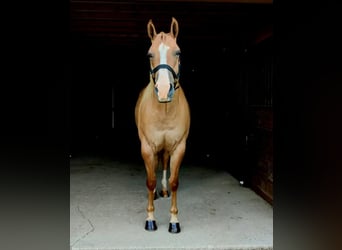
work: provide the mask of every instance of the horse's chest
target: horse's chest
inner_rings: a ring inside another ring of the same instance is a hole
[[[181,140],[182,139],[182,135],[184,135],[184,131],[182,131],[179,129],[173,128],[175,129],[160,130],[156,128],[153,129],[148,131],[148,133],[147,137],[150,145],[151,145],[158,151],[164,149],[168,150],[172,150]]]
[[[186,138],[189,128],[189,114],[186,102],[180,102],[182,107],[177,107],[164,104],[157,107],[152,105],[153,103],[149,102],[143,94],[140,104],[136,110],[136,117],[139,134],[142,143],[146,145],[147,144],[155,151],[165,150],[170,151],[174,150],[180,142],[181,143]]]

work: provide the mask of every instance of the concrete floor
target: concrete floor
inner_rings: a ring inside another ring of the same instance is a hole
[[[131,164],[102,158],[71,158],[70,179],[70,245],[72,250],[81,249],[104,249],[108,250],[121,249],[232,249],[273,249],[273,207],[248,188],[241,187],[236,179],[224,171],[202,166],[182,165],[180,172],[180,184],[178,192],[178,204],[181,233],[171,235],[168,231],[169,218],[170,198],[160,198],[155,201],[155,212],[158,228],[154,233],[143,230],[146,216],[147,194],[145,184],[145,169],[143,165],[135,163]],[[160,187],[161,171],[158,171],[158,187]]]

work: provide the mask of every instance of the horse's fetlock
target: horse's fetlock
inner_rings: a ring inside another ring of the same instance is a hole
[[[155,208],[154,210],[154,206],[148,206],[146,210],[148,213],[154,212]]]
[[[177,215],[178,213],[178,209],[176,208],[171,208],[170,211],[171,214]]]

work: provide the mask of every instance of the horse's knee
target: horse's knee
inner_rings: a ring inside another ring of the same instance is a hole
[[[169,179],[169,183],[171,191],[177,191],[178,187],[179,184],[178,179]]]
[[[155,189],[156,185],[156,179],[154,178],[152,179],[147,179],[146,181],[146,185],[149,190],[152,191]]]

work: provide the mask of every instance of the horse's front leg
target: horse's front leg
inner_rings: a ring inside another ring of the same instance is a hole
[[[150,146],[146,143],[142,143],[141,150],[145,165],[147,177],[146,180],[146,184],[148,191],[148,195],[147,216],[145,225],[145,229],[149,231],[153,231],[157,230],[156,219],[155,221],[154,212],[154,203],[156,184],[156,176],[155,171],[157,164],[157,156],[153,151]]]
[[[180,226],[177,215],[178,215],[177,200],[177,192],[179,181],[179,170],[185,151],[185,142],[181,142],[176,149],[172,154],[170,160],[170,174],[169,183],[171,191],[171,204],[170,215],[169,232],[172,233],[178,233],[181,231]]]

